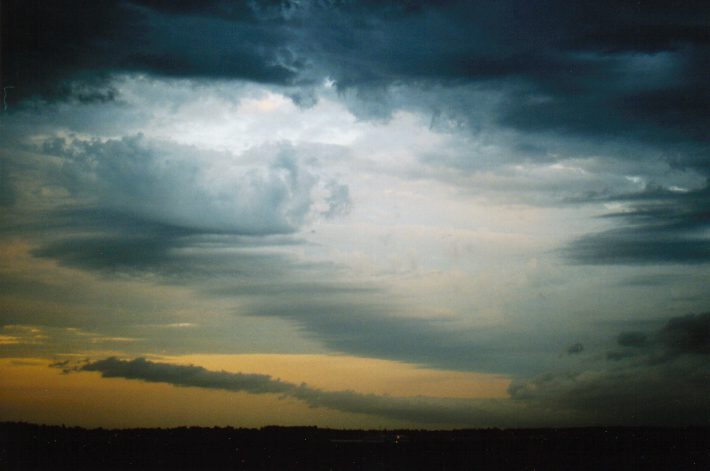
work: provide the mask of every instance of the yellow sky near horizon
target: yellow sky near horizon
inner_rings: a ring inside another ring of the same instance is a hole
[[[0,346],[7,358],[0,359],[0,419],[97,427],[168,426],[191,425],[225,425],[257,427],[269,424],[290,425],[308,424],[342,428],[370,428],[419,427],[420,423],[404,423],[391,419],[311,407],[293,398],[283,398],[273,394],[254,394],[185,387],[116,378],[101,378],[97,372],[64,373],[48,365],[58,359],[90,358],[96,360],[115,355],[128,358],[146,355],[125,349],[133,339],[113,336],[82,328],[81,323],[89,315],[99,314],[105,320],[131,316],[131,307],[157,295],[163,302],[161,310],[169,310],[179,320],[172,308],[188,309],[191,304],[189,290],[130,280],[109,281],[101,277],[31,256],[32,246],[22,241],[2,244],[0,273],[23,280],[28,286],[38,283],[52,287],[59,295],[48,302],[35,301],[31,290],[3,299],[3,307],[18,314],[33,314],[49,324],[19,323],[3,325]],[[181,365],[199,365],[209,370],[268,375],[275,379],[327,391],[351,391],[361,394],[388,395],[395,397],[470,398],[474,399],[505,398],[510,379],[503,375],[457,371],[420,367],[410,363],[332,353],[277,354],[244,353],[237,354],[147,355],[150,360]],[[52,318],[64,317],[72,313],[79,327],[51,327]],[[163,328],[193,330],[193,324],[167,324]],[[119,295],[133,300],[126,306],[113,302]],[[89,296],[88,306],[77,306]],[[82,315],[82,309],[94,311]]]
[[[0,395],[0,420],[73,425],[89,427],[171,427],[185,425],[214,426],[259,427],[266,425],[312,425],[342,428],[380,428],[421,427],[421,424],[409,423],[362,414],[347,413],[320,407],[311,407],[298,400],[274,394],[255,394],[170,385],[118,378],[103,378],[93,372],[79,372],[64,374],[58,369],[49,367],[50,360],[38,358],[6,359],[0,359],[0,375],[3,379]],[[211,370],[265,374],[286,381],[331,391],[347,389],[366,394],[387,394],[393,396],[465,397],[474,398],[504,398],[509,380],[503,376],[424,369],[395,362],[335,355],[189,355],[159,358],[163,362],[198,365]],[[451,424],[430,424],[430,428],[445,428]]]

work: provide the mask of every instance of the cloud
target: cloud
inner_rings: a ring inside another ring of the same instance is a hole
[[[14,184],[10,176],[10,165],[8,161],[0,157],[0,207],[8,207],[13,205],[16,201],[16,193],[14,188]]]
[[[657,331],[652,333],[637,331],[622,332],[617,337],[617,345],[623,348],[622,352],[616,352],[624,355],[615,355],[612,359],[616,359],[639,355],[654,363],[669,362],[679,357],[690,358],[700,358],[710,354],[710,312],[698,314],[691,314],[684,316],[671,318]]]
[[[675,355],[686,354],[710,355],[710,312],[697,315],[690,315],[671,319],[658,334],[659,339],[663,346]]]
[[[659,365],[638,364],[638,359],[628,358],[616,362],[612,367],[538,376],[531,380],[516,382],[508,389],[512,399],[562,416],[569,414],[576,416],[578,421],[590,425],[707,425],[707,418],[710,411],[707,382],[709,373],[705,364],[698,361],[676,361]]]
[[[675,6],[672,12],[655,4],[621,5],[615,2],[584,3],[571,8],[554,0],[533,5],[518,1],[478,4],[453,1],[434,4],[391,1],[364,4],[345,2],[275,2],[266,6],[220,2],[186,3],[108,1],[85,5],[39,8],[30,2],[7,2],[6,19],[10,17],[4,73],[16,76],[14,94],[50,93],[61,84],[69,93],[89,101],[115,98],[110,82],[99,77],[138,72],[170,77],[238,79],[293,86],[292,96],[314,96],[312,86],[331,78],[340,92],[340,97],[360,116],[388,117],[397,109],[416,110],[437,118],[431,122],[452,122],[476,136],[491,136],[495,148],[505,142],[515,144],[494,155],[495,160],[557,160],[566,154],[594,153],[602,143],[616,142],[613,158],[628,160],[631,143],[643,143],[672,161],[701,167],[706,160],[702,131],[706,129],[708,86],[702,79],[708,39],[697,19],[708,11],[697,4]],[[44,86],[31,84],[36,77],[46,77]],[[83,15],[93,17],[90,26],[82,19]]]
[[[2,179],[13,183],[2,189],[12,189],[7,218],[3,219],[2,235],[21,234],[33,243],[33,255],[58,260],[65,265],[107,273],[158,274],[173,282],[208,278],[212,274],[244,281],[247,272],[255,278],[253,285],[266,285],[258,274],[263,267],[272,281],[282,265],[284,273],[295,265],[284,252],[305,242],[298,233],[315,221],[345,217],[352,206],[349,187],[325,163],[338,158],[338,147],[274,139],[282,128],[270,121],[271,110],[245,108],[291,105],[286,99],[260,88],[205,87],[185,80],[163,92],[161,80],[127,79],[123,90],[132,95],[131,105],[112,103],[93,108],[74,104],[49,106],[60,116],[35,112],[10,117],[7,131],[11,145],[1,154]],[[145,129],[147,134],[155,133],[155,115],[167,117],[168,127],[162,139],[139,134],[121,135],[125,122],[131,121],[130,130]],[[208,132],[210,123],[224,123],[222,113],[229,113],[225,133],[234,137],[226,144]],[[198,147],[174,142],[185,129],[201,137]],[[71,121],[78,116],[79,120],[107,123],[108,129],[87,129]],[[251,117],[250,112],[261,119],[242,130],[239,126]],[[177,120],[172,108],[177,101],[185,108]],[[205,100],[208,104],[198,110],[201,120],[194,117],[194,105]],[[295,112],[282,118],[293,124]],[[217,112],[209,104],[215,102],[221,106]],[[111,124],[116,114],[119,122]]]
[[[286,31],[265,20],[260,21],[249,6],[213,1],[197,4],[181,2],[178,6],[163,2],[139,2],[106,0],[89,4],[78,0],[50,6],[20,1],[11,1],[3,3],[3,70],[2,83],[15,87],[10,95],[10,103],[38,95],[49,99],[72,97],[81,101],[113,99],[109,81],[110,75],[117,72],[143,72],[166,76],[220,78],[239,78],[268,83],[287,83],[293,80],[299,65],[288,55]],[[176,27],[182,33],[175,36]]]
[[[583,264],[603,265],[630,264],[657,264],[661,263],[688,264],[707,263],[710,259],[710,241],[687,238],[653,237],[630,230],[617,230],[601,233],[588,235],[571,243],[567,250],[572,261]]]
[[[327,211],[325,212],[325,216],[331,218],[346,215],[350,212],[352,205],[349,188],[347,185],[332,182],[326,187],[329,193],[326,199],[326,203],[328,207]]]
[[[574,355],[582,353],[584,351],[584,347],[583,344],[579,343],[575,343],[567,348],[566,352],[570,355]]]
[[[134,233],[117,230],[107,234],[87,235],[73,235],[44,243],[32,251],[33,256],[54,259],[67,266],[96,271],[107,274],[150,275],[158,275],[166,281],[177,283],[205,281],[212,277],[229,276],[233,283],[238,283],[248,276],[254,283],[282,267],[290,266],[288,257],[258,249],[269,248],[268,243],[250,238],[224,236],[215,238],[187,233],[168,227],[163,231],[151,231],[151,226],[138,220],[133,225]],[[271,247],[291,245],[299,242],[273,239]],[[112,213],[106,213],[106,217],[110,219]]]
[[[104,378],[121,378],[171,384],[175,386],[194,387],[260,394],[277,394],[284,398],[290,398],[302,401],[312,407],[323,407],[345,412],[372,415],[411,423],[438,424],[454,424],[471,426],[498,423],[509,418],[497,410],[496,400],[483,401],[425,397],[398,397],[385,395],[363,394],[352,391],[328,391],[311,387],[305,384],[288,383],[265,375],[212,371],[198,366],[161,363],[140,358],[125,360],[112,357],[75,366],[62,361],[51,365],[68,373],[75,371],[88,371],[99,372]]]
[[[537,336],[512,335],[517,347],[505,347],[506,327],[473,329],[454,318],[440,320],[389,291],[389,286],[367,276],[353,276],[344,265],[322,257],[314,263],[301,256],[301,252],[320,250],[299,233],[319,216],[329,222],[348,213],[352,206],[349,186],[321,169],[319,161],[298,145],[279,143],[253,147],[240,154],[212,151],[136,135],[119,138],[92,139],[60,136],[39,139],[32,149],[41,152],[36,166],[47,174],[33,180],[32,193],[41,195],[48,186],[61,189],[60,202],[47,198],[27,211],[21,233],[30,235],[34,242],[31,254],[60,264],[122,279],[130,278],[190,287],[197,296],[224,301],[231,316],[223,320],[225,333],[241,322],[286,323],[319,348],[461,370],[516,371],[540,367],[540,358],[549,347]],[[241,351],[241,345],[233,343],[222,332],[210,347],[204,339],[189,340],[189,345],[199,345],[200,351]],[[187,349],[172,342],[171,348]]]
[[[469,2],[447,2],[410,8],[396,1],[379,6],[350,4],[320,8],[306,2],[296,17],[309,19],[301,35],[311,40],[309,58],[342,89],[355,88],[364,100],[369,101],[376,117],[390,87],[402,84],[421,84],[424,95],[432,84],[445,84],[450,87],[471,83],[502,93],[503,99],[494,114],[500,125],[534,133],[548,131],[553,133],[660,141],[669,137],[697,140],[702,138],[699,124],[707,120],[707,107],[691,105],[704,102],[708,95],[707,83],[698,83],[704,61],[707,38],[697,20],[698,15],[707,14],[707,8],[690,5],[675,9],[671,14],[663,8],[646,3],[632,6],[609,2],[583,3],[573,9],[556,1],[537,3],[533,6],[519,0],[473,5]],[[440,100],[438,110],[467,120],[477,117],[476,107],[466,106],[472,113],[457,109],[456,102]],[[477,129],[478,120],[470,120],[469,127]],[[465,94],[456,99],[467,101]]]
[[[188,287],[198,296],[226,301],[231,314],[222,328],[228,333],[244,318],[265,322],[278,321],[291,326],[290,335],[298,334],[326,350],[465,371],[523,372],[542,369],[549,362],[541,357],[554,347],[538,335],[510,333],[505,325],[476,328],[462,326],[460,318],[417,317],[416,307],[391,294],[387,288],[373,280],[350,279],[339,265],[301,261],[282,249],[308,245],[296,239],[273,236],[238,236],[226,234],[211,235],[128,217],[119,213],[96,211],[80,211],[54,214],[43,219],[43,227],[54,227],[55,236],[31,252],[33,256],[55,260],[65,266],[88,270],[113,277],[129,277]],[[229,352],[241,351],[242,346],[233,343],[228,335],[211,333],[211,343],[205,339],[182,339],[187,345],[177,345],[165,339],[155,339],[156,345],[181,351],[197,344],[202,351]],[[142,328],[138,325],[133,331],[139,336]],[[36,293],[37,284],[27,288]],[[42,292],[49,296],[47,288],[42,286]],[[67,321],[77,322],[70,316],[65,316]],[[75,233],[81,227],[83,234]]]
[[[617,341],[620,346],[627,347],[642,347],[646,345],[647,341],[647,335],[641,332],[624,332],[618,335]]]
[[[188,230],[255,235],[291,233],[303,223],[313,204],[311,192],[319,179],[297,159],[294,149],[287,144],[258,153],[268,163],[244,162],[230,154],[200,150],[194,147],[150,140],[140,135],[102,141],[56,138],[46,140],[42,146],[43,153],[62,158],[61,173],[57,179],[80,204],[126,214],[158,223]]]
[[[285,2],[236,4],[218,1],[179,3],[119,0],[98,2],[88,7],[79,1],[45,9],[28,2],[8,2],[4,17],[8,18],[5,83],[14,82],[18,96],[58,89],[59,84],[80,80],[87,84],[113,72],[140,72],[173,77],[244,79],[263,83],[313,85],[330,76],[340,89],[357,88],[365,99],[372,91],[403,83],[418,85],[476,83],[512,91],[503,122],[522,129],[541,128],[619,135],[637,129],[638,120],[688,136],[697,136],[697,126],[685,126],[707,119],[707,112],[693,98],[707,99],[707,88],[701,79],[708,37],[698,19],[707,14],[707,8],[698,4],[676,5],[672,11],[654,4],[620,5],[615,2],[585,2],[572,8],[555,0],[530,5],[519,0],[478,4],[460,1],[430,3],[392,2]]]
[[[463,324],[459,318],[415,317],[417,308],[390,296],[385,288],[367,292],[367,299],[359,292],[345,293],[341,291],[319,293],[318,297],[312,296],[309,289],[302,293],[289,293],[288,298],[263,298],[244,306],[242,312],[251,316],[283,319],[296,325],[305,336],[325,345],[328,349],[353,355],[388,359],[423,365],[463,371],[480,371],[506,373],[517,373],[542,370],[549,365],[550,359],[544,355],[555,349],[540,334],[531,332],[524,334],[511,330],[508,325],[494,325],[476,328]]]
[[[218,272],[223,276],[230,274],[238,281],[247,272],[256,277],[261,270],[275,271],[279,265],[294,267],[283,254],[267,254],[268,248],[293,246],[304,243],[293,234],[317,218],[336,218],[346,214],[351,205],[348,186],[332,177],[322,175],[318,160],[305,150],[284,142],[255,147],[237,155],[147,138],[140,134],[117,139],[46,137],[29,149],[36,150],[31,167],[14,157],[3,159],[13,171],[6,176],[22,183],[11,206],[13,217],[3,222],[3,234],[23,233],[34,241],[33,255],[58,260],[66,265],[108,273],[157,274],[173,281],[205,278]]]
[[[706,425],[710,404],[710,369],[707,362],[709,340],[708,325],[709,313],[671,318],[655,333],[626,332],[619,335],[618,344],[623,350],[605,359],[591,355],[568,370],[553,369],[528,379],[520,377],[512,382],[508,390],[511,399],[499,400],[485,400],[419,397],[397,397],[386,395],[363,394],[352,391],[327,391],[305,385],[289,383],[263,375],[211,371],[200,367],[155,362],[141,358],[126,360],[111,358],[77,364],[59,363],[53,366],[67,371],[97,371],[104,377],[117,377],[185,386],[248,392],[254,394],[271,393],[302,401],[313,407],[325,407],[345,412],[367,414],[412,423],[464,426],[539,426],[548,424],[587,425]]]
[[[563,252],[574,262],[585,264],[633,264],[656,263],[679,263],[683,264],[706,263],[710,260],[710,241],[704,234],[710,224],[705,216],[707,206],[710,201],[710,188],[707,184],[700,189],[689,191],[675,191],[664,188],[652,187],[635,194],[617,196],[609,199],[628,205],[627,209],[620,212],[606,214],[607,218],[627,222],[623,226],[603,232],[585,235],[571,242]]]
[[[291,393],[297,386],[274,379],[267,375],[218,372],[211,371],[195,366],[185,366],[151,362],[143,358],[139,358],[129,361],[119,359],[113,357],[80,366],[82,371],[100,371],[103,377],[122,377],[128,379],[140,379],[145,381],[167,383],[179,386],[189,386],[236,391],[244,391],[254,393]]]
[[[582,364],[577,369],[545,373],[529,379],[520,379],[513,382],[509,388],[511,399],[560,414],[571,413],[579,420],[588,424],[689,425],[707,425],[710,412],[710,372],[708,365],[710,338],[709,321],[710,313],[671,318],[663,327],[651,335],[638,332],[624,332],[616,338],[622,350],[609,351],[605,361]]]

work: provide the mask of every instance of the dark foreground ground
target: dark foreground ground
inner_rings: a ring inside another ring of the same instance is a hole
[[[564,429],[422,431],[350,431],[302,427],[267,427],[260,429],[210,428],[142,429],[113,430],[34,425],[23,423],[0,423],[0,470],[69,469],[121,470],[126,469],[283,471],[398,470],[710,470],[710,428],[586,428]]]

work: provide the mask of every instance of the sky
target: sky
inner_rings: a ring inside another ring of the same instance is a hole
[[[106,427],[202,425],[311,425],[340,428],[438,428],[609,425],[710,425],[710,37],[710,4],[697,1],[356,1],[322,0],[258,1],[69,0],[54,2],[7,0],[2,3],[0,163],[0,420]]]

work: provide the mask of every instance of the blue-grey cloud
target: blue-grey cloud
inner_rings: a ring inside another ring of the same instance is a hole
[[[176,283],[208,279],[212,276],[229,276],[234,283],[248,277],[254,280],[267,278],[269,274],[288,264],[287,258],[275,254],[259,253],[249,253],[249,249],[255,247],[250,238],[231,238],[217,239],[144,233],[132,234],[115,233],[107,235],[87,236],[74,236],[47,242],[32,252],[34,256],[54,259],[66,266],[96,271],[106,274],[149,275],[158,275],[169,281]],[[208,244],[213,250],[195,250],[201,243]],[[219,253],[220,248],[233,250],[227,258]],[[275,245],[283,245],[275,241]]]
[[[112,210],[167,225],[210,232],[225,232],[246,235],[291,233],[301,225],[312,205],[311,190],[319,179],[298,161],[292,149],[285,145],[272,156],[267,155],[268,163],[241,163],[235,156],[198,150],[193,147],[152,141],[139,135],[104,141],[55,138],[45,141],[42,148],[44,154],[62,158],[61,172],[57,177],[57,183],[65,187],[69,193],[85,205]]]
[[[707,213],[710,202],[710,192],[707,185],[698,190],[688,191],[671,191],[661,188],[653,188],[631,195],[621,195],[608,199],[630,205],[630,209],[616,213],[607,214],[606,217],[626,223],[620,227],[603,232],[586,235],[572,242],[565,250],[566,255],[575,262],[586,264],[632,264],[655,263],[680,263],[684,264],[703,263],[710,261],[710,241],[704,234],[710,224],[707,217]]]
[[[454,319],[412,318],[407,312],[409,308],[388,297],[386,291],[372,292],[366,296],[344,296],[336,291],[336,297],[323,292],[319,298],[313,298],[307,290],[301,295],[293,293],[286,299],[262,299],[247,306],[241,311],[253,316],[283,319],[296,324],[305,335],[323,344],[332,350],[360,356],[382,358],[429,366],[466,371],[483,371],[505,373],[521,373],[527,371],[540,371],[549,365],[550,357],[544,358],[553,348],[540,332],[512,332],[505,326],[463,327]]]
[[[267,4],[216,1],[179,3],[119,0],[96,2],[89,7],[81,2],[64,2],[61,7],[41,8],[29,2],[7,2],[5,16],[7,24],[6,70],[4,82],[15,82],[17,94],[53,89],[59,83],[123,71],[139,71],[171,76],[239,78],[274,83],[307,83],[330,75],[341,88],[371,89],[406,82],[476,82],[514,85],[519,93],[512,95],[505,121],[514,126],[616,134],[632,131],[645,122],[697,138],[697,123],[707,119],[706,107],[698,106],[698,100],[707,99],[707,83],[701,79],[708,41],[702,19],[707,19],[708,9],[697,2],[670,7],[646,2],[627,6],[614,2],[581,2],[572,7],[556,0],[535,3],[534,7],[518,0],[490,3],[452,1],[432,3],[392,2],[271,2]],[[630,60],[647,57],[648,62]],[[628,86],[633,78],[638,86]]]
[[[274,26],[265,19],[259,22],[251,5],[238,2],[204,2],[197,4],[181,2],[177,6],[167,2],[140,2],[107,0],[98,2],[66,1],[52,5],[40,5],[34,2],[13,1],[3,2],[3,63],[2,84],[13,86],[9,103],[39,95],[46,99],[70,97],[82,102],[111,100],[115,96],[108,79],[112,73],[131,71],[185,77],[238,78],[271,83],[286,83],[293,80],[299,65],[288,55],[286,30]]]
[[[618,335],[617,341],[619,345],[625,347],[642,347],[646,345],[647,339],[647,335],[641,332],[624,332]]]
[[[2,177],[22,183],[8,203],[8,217],[2,220],[1,233],[8,237],[29,237],[34,246],[32,253],[36,256],[55,259],[64,265],[97,271],[107,274],[157,275],[172,282],[204,280],[210,276],[230,277],[237,283],[249,278],[256,287],[297,266],[283,254],[267,253],[269,248],[292,246],[303,242],[294,234],[313,218],[343,216],[351,206],[347,185],[320,176],[314,160],[288,143],[278,143],[266,148],[252,149],[240,156],[145,138],[142,134],[118,139],[49,138],[32,148],[39,156],[29,164],[11,155],[0,158],[11,171]],[[324,187],[325,195],[316,207],[315,186]],[[37,198],[48,187],[56,196]]]
[[[701,357],[710,354],[710,312],[698,314],[691,314],[684,316],[672,318],[665,322],[663,326],[655,332],[630,331],[621,333],[617,338],[617,344],[627,352],[651,357],[653,362],[663,362],[671,360],[677,357]]]
[[[123,377],[129,379],[140,379],[152,382],[170,383],[179,386],[189,386],[236,391],[245,391],[255,393],[291,393],[297,386],[274,379],[267,375],[218,372],[213,372],[197,366],[176,365],[152,362],[142,358],[127,361],[112,357],[83,365],[79,368],[84,371],[100,371],[103,377]],[[58,367],[64,367],[64,364],[57,364]]]
[[[638,356],[619,358],[602,367],[589,367],[584,369],[541,375],[529,380],[514,382],[509,389],[512,399],[561,416],[569,414],[576,416],[578,421],[587,425],[674,425],[678,426],[697,425],[707,426],[710,407],[708,384],[710,377],[706,359],[684,358],[660,364],[649,364]]]
[[[574,355],[582,353],[584,351],[584,347],[583,344],[578,342],[569,346],[566,351],[568,355]]]
[[[664,263],[687,264],[707,263],[710,259],[710,241],[675,237],[653,237],[630,229],[628,230],[616,230],[586,236],[574,242],[568,247],[568,251],[573,261],[578,263],[598,265],[603,264],[660,264]]]
[[[710,355],[710,312],[697,315],[689,315],[684,317],[674,318],[669,321],[659,333],[659,339],[663,346],[673,354],[678,355],[685,354],[706,355]]]
[[[556,0],[537,2],[534,7],[517,0],[492,3],[451,1],[434,3],[390,2],[361,3],[304,1],[236,4],[222,1],[169,3],[115,0],[76,7],[68,1],[60,8],[40,8],[26,2],[7,2],[7,34],[3,83],[15,82],[14,94],[50,93],[60,83],[81,98],[111,99],[111,90],[94,92],[91,84],[114,73],[139,72],[172,77],[245,79],[303,88],[292,93],[298,102],[313,103],[311,86],[330,76],[344,96],[355,89],[353,110],[371,108],[373,116],[386,116],[398,108],[413,108],[456,121],[475,134],[500,128],[517,131],[516,159],[559,159],[560,147],[540,145],[538,134],[549,134],[561,142],[569,141],[563,153],[574,155],[581,148],[594,149],[607,142],[650,144],[665,159],[700,168],[707,168],[707,146],[703,132],[708,122],[708,85],[706,77],[708,37],[701,19],[709,16],[708,8],[695,2],[671,7],[651,2],[623,6],[617,2],[581,2],[572,7]],[[392,96],[394,88],[411,88],[405,102]],[[622,144],[615,156],[621,159],[633,158]],[[482,91],[494,96],[492,107],[480,98]],[[91,26],[81,20],[83,14],[92,18]],[[44,85],[31,82],[44,76]]]
[[[0,158],[0,207],[5,207],[12,206],[16,201],[16,193],[14,187],[14,183],[10,176],[10,165],[7,160]]]
[[[710,313],[671,318],[656,332],[625,332],[618,336],[618,344],[622,349],[607,352],[606,361],[579,364],[576,369],[547,373],[528,379],[518,379],[511,384],[509,391],[511,399],[551,410],[559,414],[570,413],[589,424],[694,425],[707,425],[710,414],[710,371],[708,364],[710,337]]]

